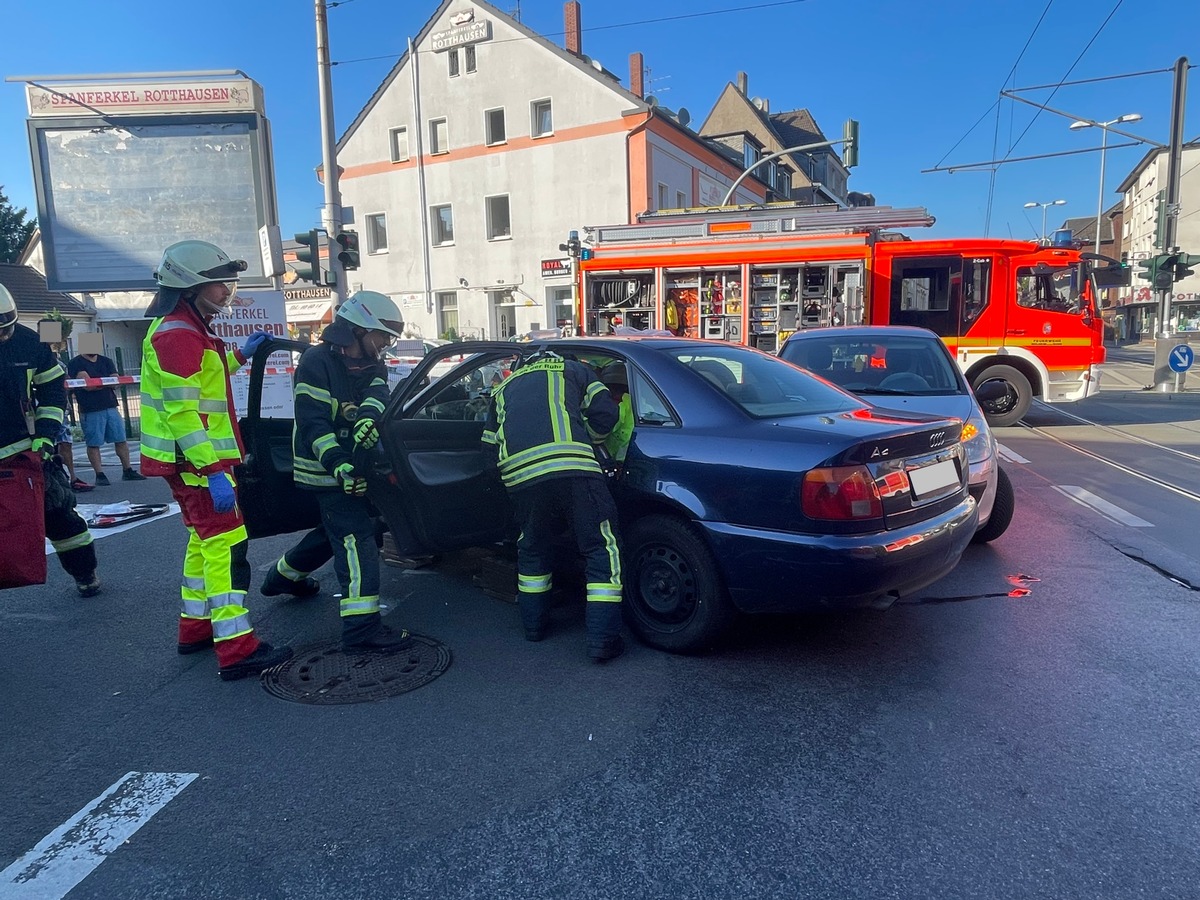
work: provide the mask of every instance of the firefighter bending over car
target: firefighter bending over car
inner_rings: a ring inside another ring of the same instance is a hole
[[[342,595],[340,606],[343,646],[348,649],[401,650],[412,643],[407,631],[384,625],[379,611],[380,563],[373,509],[366,496],[366,474],[355,465],[356,457],[371,450],[379,440],[377,421],[384,411],[389,393],[384,353],[401,334],[404,326],[398,307],[388,296],[374,291],[357,291],[338,308],[333,323],[322,332],[321,343],[302,354],[294,376],[295,420],[293,443],[293,477],[298,486],[317,492],[323,529],[312,530],[279,561],[262,588],[265,594],[288,593],[306,597],[320,589],[311,574],[332,556]]]
[[[93,538],[83,519],[75,510],[74,496],[61,465],[55,458],[57,436],[64,423],[66,402],[65,372],[48,345],[31,329],[18,323],[18,312],[13,296],[0,284],[0,465],[42,467],[45,483],[43,498],[45,537],[49,538],[63,568],[74,579],[80,596],[91,597],[100,592]],[[0,548],[0,559],[7,548]]]
[[[518,601],[526,640],[542,641],[548,625],[554,537],[562,533],[560,520],[565,517],[573,524],[577,545],[585,558],[587,644],[589,657],[599,662],[620,656],[625,647],[620,633],[622,585],[615,505],[593,446],[603,442],[619,420],[618,408],[605,385],[581,362],[544,350],[524,360],[494,392],[483,436],[484,450],[494,453],[499,472],[513,502],[522,529],[518,541]]]
[[[206,241],[186,240],[167,247],[155,277],[159,289],[145,315],[154,318],[143,344],[141,411],[141,466],[143,474],[163,477],[169,485],[190,535],[184,558],[178,643],[179,654],[190,654],[214,647],[222,680],[233,680],[258,674],[290,659],[293,650],[259,641],[251,625],[244,600],[252,577],[247,557],[248,537],[237,501],[234,467],[242,461],[243,452],[228,375],[242,366],[270,336],[262,331],[251,335],[240,350],[227,351],[223,341],[209,328],[213,318],[226,309],[236,292],[238,275],[247,266]]]

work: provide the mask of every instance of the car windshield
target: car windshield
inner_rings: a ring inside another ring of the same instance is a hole
[[[962,386],[951,361],[940,342],[933,338],[903,335],[874,335],[870,337],[823,337],[789,341],[781,353],[782,358],[804,368],[844,389],[860,395],[950,395],[962,393]]]
[[[735,402],[748,414],[757,418],[770,418],[843,412],[861,407],[854,399],[772,356],[738,347],[715,345],[711,347],[670,349],[665,352],[696,373]]]

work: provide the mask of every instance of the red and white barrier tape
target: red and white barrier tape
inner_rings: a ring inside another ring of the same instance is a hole
[[[122,375],[120,376],[109,376],[98,378],[66,379],[64,383],[66,388],[77,388],[111,386],[117,385],[140,384],[140,376],[134,375]]]

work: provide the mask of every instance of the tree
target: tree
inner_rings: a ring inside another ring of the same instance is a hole
[[[16,260],[32,235],[36,224],[34,220],[26,221],[27,208],[14,208],[3,191],[4,186],[0,185],[0,262],[12,263]]]

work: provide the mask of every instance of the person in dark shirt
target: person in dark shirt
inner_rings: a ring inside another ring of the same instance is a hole
[[[140,481],[146,478],[132,467],[123,419],[118,409],[116,393],[113,387],[108,385],[96,385],[73,389],[79,410],[89,461],[95,473],[95,486],[108,486],[110,482],[103,470],[101,447],[112,442],[123,470],[123,481]],[[73,379],[97,379],[117,375],[116,366],[110,358],[101,354],[82,354],[73,358],[68,365],[69,376]]]

